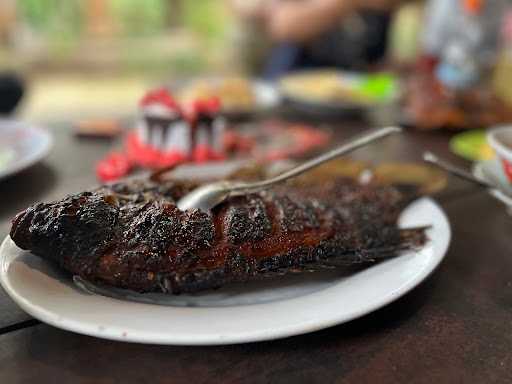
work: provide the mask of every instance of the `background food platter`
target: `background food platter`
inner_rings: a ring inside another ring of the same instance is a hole
[[[337,70],[305,70],[290,73],[279,80],[278,89],[283,98],[284,102],[298,110],[315,116],[322,115],[330,115],[348,117],[360,117],[372,112],[372,110],[382,110],[394,105],[398,100],[398,91],[399,87],[398,80],[393,75],[385,73],[376,73],[372,74],[341,71]]]
[[[255,79],[236,76],[225,77],[219,76],[213,76],[209,77],[204,77],[178,83],[171,86],[179,100],[186,103],[198,99],[215,96],[220,98],[223,108],[223,112],[228,118],[237,119],[241,119],[249,117],[255,114],[262,113],[278,106],[280,102],[280,96],[277,90],[273,84],[259,79]]]

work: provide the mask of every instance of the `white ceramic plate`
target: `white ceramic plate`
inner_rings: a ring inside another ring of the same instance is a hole
[[[50,135],[46,130],[18,121],[4,119],[0,119],[0,179],[11,175],[31,166],[45,157],[48,153],[52,144],[52,139]]]
[[[5,290],[20,307],[33,316],[56,327],[84,334],[110,339],[145,343],[195,345],[229,344],[273,339],[315,331],[351,320],[373,311],[395,300],[416,286],[430,274],[443,259],[450,241],[450,226],[441,208],[432,199],[422,198],[407,208],[401,217],[400,226],[432,225],[427,234],[431,240],[421,249],[381,263],[349,276],[337,272],[297,275],[273,281],[263,281],[235,285],[208,293],[192,295],[168,296],[167,305],[144,304],[118,300],[103,296],[88,294],[74,286],[70,277],[57,270],[53,265],[19,248],[7,236],[0,249],[0,281]]]

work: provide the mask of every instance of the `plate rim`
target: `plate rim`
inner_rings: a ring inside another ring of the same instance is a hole
[[[432,198],[424,197],[414,201],[412,205],[419,202],[430,205],[430,208],[435,210],[440,220],[438,224],[446,230],[446,241],[441,246],[440,252],[435,253],[430,263],[419,274],[402,285],[397,289],[391,290],[378,300],[363,308],[352,312],[326,316],[312,320],[294,322],[290,325],[270,329],[266,328],[232,334],[190,334],[180,335],[176,333],[169,334],[147,331],[136,333],[131,332],[128,338],[114,326],[110,327],[109,332],[98,330],[98,325],[85,324],[81,321],[74,318],[69,318],[64,321],[50,311],[38,304],[32,303],[27,299],[19,294],[11,285],[5,258],[4,250],[12,241],[8,234],[0,246],[0,283],[8,295],[25,311],[34,317],[48,324],[68,331],[112,340],[130,342],[167,345],[225,345],[278,339],[312,332],[338,325],[355,319],[379,309],[398,299],[417,286],[435,271],[447,254],[451,240],[451,226],[444,210]],[[228,311],[236,311],[239,307],[250,308],[256,308],[255,313],[277,303],[299,301],[307,297],[321,295],[330,290],[341,289],[337,284],[320,291],[281,301],[230,307],[223,307]],[[210,310],[213,308],[191,308],[200,311]],[[146,306],[151,304],[130,303],[130,305]],[[165,307],[177,311],[178,307]]]
[[[5,169],[0,170],[0,180],[16,174],[44,159],[50,152],[53,145],[53,138],[48,130],[38,125],[19,120],[4,118],[0,118],[0,126],[6,124],[17,127],[24,127],[24,128],[41,135],[43,139],[43,145],[36,151],[18,161]]]

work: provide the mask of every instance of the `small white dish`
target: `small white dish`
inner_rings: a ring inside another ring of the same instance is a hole
[[[360,72],[342,71],[335,69],[325,69],[317,70],[300,70],[289,73],[279,79],[277,87],[279,93],[288,105],[303,113],[314,116],[339,117],[360,117],[365,116],[372,121],[380,122],[389,120],[389,115],[393,113],[399,97],[399,86],[397,78],[391,78],[389,88],[385,94],[373,97],[367,96],[362,98],[362,86],[374,74]],[[336,94],[328,95],[319,95],[316,91],[327,88]],[[394,124],[391,120],[388,124]]]
[[[88,335],[115,340],[157,344],[194,345],[211,345],[240,343],[274,339],[311,332],[349,321],[373,311],[397,299],[423,281],[441,262],[449,246],[451,235],[449,223],[442,209],[430,198],[422,198],[411,204],[403,213],[399,222],[402,227],[430,225],[428,232],[429,242],[420,249],[409,252],[348,276],[337,271],[290,276],[281,279],[232,285],[215,291],[192,295],[166,296],[167,305],[148,304],[121,300],[86,293],[75,286],[70,276],[57,269],[54,265],[20,249],[7,236],[0,249],[0,282],[7,293],[20,307],[34,317],[59,328]]]
[[[474,176],[498,187],[500,189],[504,191],[508,194],[512,195],[512,185],[510,184],[502,166],[496,158],[490,160],[475,162],[473,166],[472,172]],[[490,195],[494,197],[509,207],[509,212],[512,208],[512,199],[498,190],[489,190]]]
[[[52,138],[46,130],[23,122],[5,119],[0,119],[0,179],[10,176],[31,166],[44,158],[49,152],[52,145]]]
[[[502,168],[506,183],[509,186],[512,182],[512,125],[504,125],[502,126],[498,126],[491,129],[486,133],[487,140],[492,149],[496,152],[498,158],[501,162],[500,166]]]

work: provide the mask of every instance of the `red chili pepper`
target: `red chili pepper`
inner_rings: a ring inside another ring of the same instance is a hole
[[[128,159],[124,154],[117,152],[112,152],[99,162],[96,167],[96,172],[97,178],[104,182],[113,181],[118,179],[128,174],[132,170],[132,165]]]

